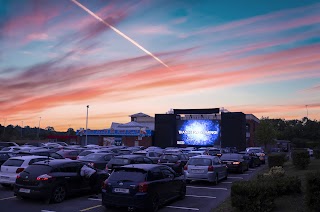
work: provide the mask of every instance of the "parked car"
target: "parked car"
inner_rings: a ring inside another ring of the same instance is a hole
[[[220,160],[218,156],[202,155],[198,156],[195,156],[190,158],[186,165],[184,167],[184,175],[187,183],[191,182],[191,180],[199,180],[213,182],[215,185],[218,184],[218,181],[223,179],[227,179],[228,175],[228,170],[226,164],[223,164]]]
[[[145,156],[137,155],[133,155],[133,154],[131,155],[122,155],[116,156],[111,159],[106,166],[106,170],[110,173],[114,170],[113,169],[118,167],[130,164],[153,164],[153,161],[149,158]]]
[[[11,152],[4,151],[0,151],[0,166],[11,157],[13,156],[13,153]]]
[[[222,162],[223,163],[227,165],[228,169],[228,171],[235,171],[241,173],[243,173],[249,169],[249,165],[247,161],[242,158],[244,157],[240,154],[234,153],[226,153],[221,156],[220,159]]]
[[[215,156],[221,156],[223,152],[221,149],[217,148],[209,148],[207,151],[208,155]]]
[[[243,159],[246,160],[249,165],[250,168],[255,168],[253,167],[260,166],[261,164],[261,162],[258,156],[254,153],[249,153],[245,151],[242,151],[237,153],[243,155]]]
[[[132,153],[132,154],[137,155],[142,155],[147,157],[151,159],[153,162],[154,163],[156,164],[160,158],[161,154],[162,155],[161,153],[149,151],[150,152],[143,150],[139,151],[137,151]]]
[[[174,154],[165,154],[161,156],[158,162],[158,164],[161,164],[166,165],[170,167],[176,172],[180,174],[183,174],[184,167],[189,159],[187,155],[180,153],[181,154],[178,153]]]
[[[203,155],[207,155],[206,151],[201,151],[195,150],[197,151],[191,151],[187,153],[187,155],[189,158],[194,156]]]
[[[261,162],[261,164],[265,164],[266,159],[266,155],[263,149],[264,148],[258,147],[248,147],[247,149],[246,147],[246,152],[251,153],[255,153],[259,158]]]
[[[10,158],[5,162],[1,165],[0,178],[0,184],[5,187],[7,187],[12,186],[15,182],[17,175],[21,172],[31,164],[32,164],[39,161],[48,160],[48,158],[43,156],[37,156],[31,155],[33,156],[22,156],[12,157]],[[49,158],[50,159],[52,160],[54,158]]]
[[[23,151],[30,151],[28,150],[32,149],[32,147],[16,146],[11,146],[9,147],[5,147],[0,150],[3,151],[14,152]]]
[[[132,165],[127,165],[115,169],[110,176],[104,183],[102,190],[102,203],[107,209],[114,206],[121,207],[127,207],[130,209],[140,209],[143,211],[157,211],[159,207],[176,198],[184,199],[186,192],[186,184],[183,176],[181,176],[174,172],[171,168],[164,165],[150,164],[136,164]]]
[[[78,161],[79,160],[90,154],[95,153],[101,152],[105,153],[109,153],[112,151],[105,149],[91,149],[89,150],[85,150],[80,153],[77,157]]]
[[[56,152],[57,151],[46,149],[41,148],[39,149],[32,149],[29,151],[21,151],[16,154],[17,156],[21,156],[34,155],[50,157],[56,159],[64,159],[64,157]]]
[[[14,142],[6,142],[0,141],[0,149],[2,149],[4,147],[16,146],[16,147],[20,146],[16,143]]]
[[[104,170],[109,161],[115,156],[113,153],[93,153],[86,156],[79,160],[87,164],[92,167],[96,168],[97,169]]]
[[[62,150],[55,152],[58,154],[59,154],[65,158],[70,158],[68,159],[76,160],[78,155],[79,155],[79,151],[78,150],[62,149]]]
[[[92,191],[88,180],[80,175],[80,170],[84,164],[82,162],[78,161],[63,159],[59,159],[57,160],[53,160],[49,162],[45,161],[35,163],[29,166],[22,172],[18,175],[16,181],[14,185],[14,195],[18,197],[28,197],[40,199],[48,199],[52,202],[58,203],[63,201],[68,195],[85,191]],[[99,181],[102,183],[109,175],[105,171],[101,171],[97,171]]]

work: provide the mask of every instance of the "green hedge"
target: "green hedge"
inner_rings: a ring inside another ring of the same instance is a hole
[[[292,161],[294,166],[299,169],[306,169],[308,166],[310,162],[310,158],[309,154],[307,150],[295,150],[293,151],[292,152]]]
[[[275,206],[274,201],[276,197],[276,193],[275,184],[268,182],[259,182],[256,180],[252,181],[238,181],[232,184],[231,191],[231,198],[232,206],[242,211],[261,212],[267,212],[272,211]]]
[[[313,150],[313,154],[315,158],[316,159],[320,159],[320,149],[315,149]]]
[[[301,179],[300,179],[296,176],[289,176],[275,177],[268,175],[259,175],[258,177],[258,181],[261,182],[267,182],[271,184],[274,184],[277,197],[278,196],[295,194],[296,193],[301,193]]]
[[[277,166],[283,166],[283,165],[286,160],[286,154],[282,153],[273,153],[268,156],[268,164],[269,168],[271,168]]]
[[[306,177],[306,196],[305,198],[307,206],[308,207],[310,211],[319,211],[320,209],[320,171],[316,171],[318,172],[312,172],[307,174]]]

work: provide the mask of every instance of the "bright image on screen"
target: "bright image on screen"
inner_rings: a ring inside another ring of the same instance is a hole
[[[177,144],[185,145],[202,146],[212,146],[217,142],[219,141],[220,137],[220,125],[219,121],[213,120],[178,120],[177,123]]]

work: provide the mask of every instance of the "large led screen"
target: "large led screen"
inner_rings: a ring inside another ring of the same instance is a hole
[[[178,145],[201,146],[212,146],[216,144],[219,144],[220,138],[220,122],[217,120],[212,120],[203,119],[199,120],[177,120],[177,143]]]

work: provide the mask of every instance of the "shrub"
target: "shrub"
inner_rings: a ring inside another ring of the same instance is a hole
[[[320,149],[315,149],[313,150],[313,154],[315,158],[316,159],[320,159]]]
[[[275,166],[283,166],[283,165],[286,160],[286,155],[283,153],[273,153],[268,156],[268,162],[269,168],[271,168]]]
[[[307,174],[306,177],[306,194],[305,198],[307,206],[310,210],[311,211],[319,211],[320,207],[320,171],[316,171],[318,172],[312,172]]]
[[[232,206],[242,211],[263,212],[268,212],[273,210],[274,206],[274,201],[276,197],[275,185],[269,182],[260,182],[256,181],[239,181],[232,184],[231,191],[231,200]]]
[[[293,164],[296,168],[301,169],[306,169],[308,166],[310,162],[310,157],[308,151],[304,150],[294,150],[292,153],[292,158]]]

